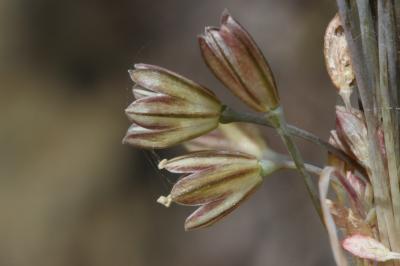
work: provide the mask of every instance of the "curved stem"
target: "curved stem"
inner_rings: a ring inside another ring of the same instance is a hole
[[[288,132],[292,135],[303,139],[311,142],[325,149],[331,153],[355,168],[365,177],[369,177],[368,176],[364,168],[357,162],[342,151],[336,148],[327,142],[323,140],[311,133],[305,130],[296,127],[292,125],[288,124],[287,127]],[[221,123],[242,122],[252,123],[273,128],[274,126],[269,122],[265,120],[265,117],[249,113],[243,112],[239,112],[228,107],[225,107],[221,115],[220,121]]]

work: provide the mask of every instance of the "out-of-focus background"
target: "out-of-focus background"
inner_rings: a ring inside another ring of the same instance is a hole
[[[205,25],[217,25],[221,11],[226,7],[252,34],[270,62],[279,85],[288,120],[325,138],[333,125],[336,96],[325,70],[322,52],[324,29],[335,12],[335,2],[328,0],[281,0],[217,1],[81,0],[60,1],[48,0],[1,0],[0,5],[0,79],[1,83],[0,116],[0,266],[101,266],[216,265],[220,266],[297,265],[334,265],[326,234],[313,209],[301,179],[297,173],[281,172],[268,178],[261,189],[235,212],[211,228],[187,233],[183,231],[183,222],[193,209],[188,207],[174,206],[168,209],[155,203],[157,196],[168,193],[172,180],[163,176],[155,169],[153,160],[140,150],[121,144],[121,140],[129,124],[123,110],[133,99],[127,70],[139,62],[161,65],[207,85],[224,101],[246,109],[212,75],[201,60],[196,38]],[[298,141],[306,160],[322,165],[326,154],[311,144]],[[263,130],[274,148],[283,151],[282,146],[272,130]],[[183,151],[176,149],[169,152],[160,152],[160,156],[170,157]]]

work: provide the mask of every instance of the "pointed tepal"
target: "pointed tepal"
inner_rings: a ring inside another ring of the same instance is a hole
[[[198,38],[203,58],[208,66],[219,80],[237,96],[256,111],[263,112],[267,112],[276,108],[279,106],[279,98],[274,78],[270,68],[262,53],[248,32],[226,11],[223,12],[220,28],[212,27],[207,27],[204,34]]]

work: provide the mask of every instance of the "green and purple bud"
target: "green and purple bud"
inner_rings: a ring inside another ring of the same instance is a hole
[[[169,160],[160,161],[159,168],[167,170],[174,173],[181,173],[185,175],[173,187],[170,194],[166,197],[159,197],[158,202],[168,206],[173,202],[183,205],[200,206],[197,210],[188,217],[185,222],[185,230],[190,230],[210,226],[231,212],[261,185],[263,176],[267,175],[281,168],[279,164],[263,161],[262,163],[253,156],[241,153],[218,151],[204,151],[192,153]]]
[[[129,71],[132,79],[136,84],[133,90],[136,100],[125,110],[128,117],[133,123],[123,140],[124,143],[145,148],[165,148],[199,136],[208,132],[214,129],[218,126],[222,107],[221,103],[211,91],[200,85],[177,74],[157,66],[137,64],[134,70]]]
[[[227,11],[223,12],[220,28],[212,27],[207,27],[204,34],[198,38],[203,58],[208,66],[219,80],[237,96],[256,111],[263,112],[267,112],[276,108],[279,106],[279,97],[272,72],[262,53],[248,32],[237,22],[232,17]]]

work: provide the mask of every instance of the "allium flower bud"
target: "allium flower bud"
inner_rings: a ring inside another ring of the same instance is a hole
[[[274,78],[271,70],[262,53],[248,32],[225,11],[222,16],[220,28],[210,27],[206,27],[204,35],[199,36],[199,43],[202,54],[205,61],[209,67],[220,81],[235,94],[256,111],[265,112],[272,110],[279,106],[279,98]]]
[[[355,109],[347,110],[343,107],[337,105],[336,112],[336,117],[337,131],[339,138],[343,140],[348,146],[351,151],[357,159],[364,167],[368,168],[369,163],[368,148],[367,129],[363,118],[361,113],[357,112]]]
[[[232,123],[228,124],[220,124],[218,128],[211,132],[187,142],[183,145],[190,151],[209,150],[220,150],[241,152],[252,155],[260,159],[264,153],[268,152],[269,150],[265,141],[261,134],[260,130],[254,125],[242,123]]]
[[[206,133],[217,127],[219,123],[219,119],[222,107],[219,101],[213,93],[207,89],[177,74],[156,66],[140,64],[135,66],[135,70],[130,71],[131,78],[136,83],[133,92],[137,100],[127,107],[126,112],[127,116],[134,122],[128,131],[122,142],[146,148],[165,148]]]
[[[262,182],[262,174],[271,172],[279,168],[279,165],[274,165],[272,162],[268,165],[269,169],[265,169],[266,165],[261,165],[258,160],[254,157],[240,153],[218,151],[202,151],[168,160],[161,161],[159,165],[160,169],[164,168],[170,172],[187,174],[174,185],[170,194],[166,197],[160,197],[158,201],[168,206],[171,201],[179,204],[195,206],[201,205],[198,209],[187,218],[185,224],[185,229],[188,230],[210,226],[225,216],[232,211],[256,189]]]

